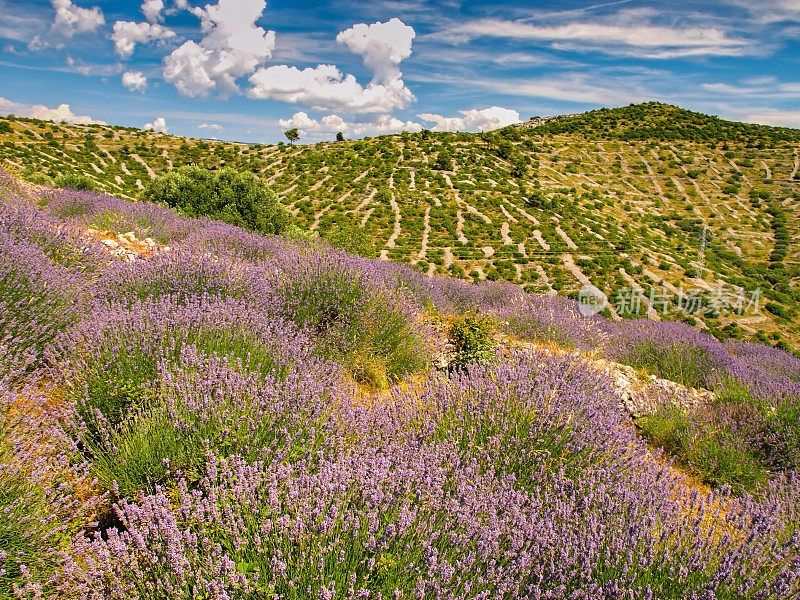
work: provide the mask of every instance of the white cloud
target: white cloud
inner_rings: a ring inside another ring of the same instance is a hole
[[[353,52],[362,56],[364,64],[374,75],[366,87],[361,86],[352,74],[344,75],[335,65],[319,65],[314,68],[299,69],[293,66],[279,65],[260,69],[248,79],[253,86],[248,92],[249,97],[259,99],[273,99],[295,104],[304,104],[319,110],[341,111],[351,113],[378,113],[385,114],[397,108],[403,108],[416,98],[404,84],[399,66],[401,61],[411,55],[411,44],[415,35],[414,30],[398,19],[394,18],[386,22],[377,22],[370,25],[358,24],[337,34],[337,41],[345,45]]]
[[[525,20],[508,20],[492,18],[478,19],[457,25],[441,33],[444,39],[454,42],[461,42],[481,37],[493,37],[550,42],[552,48],[621,54],[660,59],[700,55],[738,56],[753,53],[753,42],[740,38],[732,38],[722,29],[702,24],[680,27],[659,25],[652,22],[655,13],[649,9],[621,10],[602,22],[579,21],[557,24],[533,24]]]
[[[143,22],[138,23],[130,21],[116,21],[113,26],[113,32],[111,38],[114,42],[116,52],[124,59],[129,58],[133,53],[137,43],[159,42],[163,42],[172,38],[176,37],[176,33],[170,29],[158,24]]]
[[[520,121],[520,114],[515,110],[495,106],[486,109],[459,111],[463,117],[445,117],[437,114],[425,113],[418,115],[422,120],[437,123],[432,129],[436,131],[486,131],[501,128]]]
[[[609,76],[578,73],[566,73],[558,77],[526,79],[485,79],[474,83],[499,94],[526,97],[531,97],[608,106],[629,104],[653,99],[653,94],[651,90],[644,88],[641,77]]]
[[[764,77],[760,78],[753,78],[741,82],[741,84],[713,83],[706,83],[702,84],[703,89],[720,94],[740,97],[755,96],[795,99],[800,95],[800,82],[779,82],[775,77]]]
[[[403,108],[414,97],[401,81],[390,86],[369,84],[365,89],[358,83],[352,74],[344,75],[334,65],[319,65],[314,68],[299,69],[284,65],[279,65],[260,69],[249,79],[253,86],[248,92],[249,97],[257,99],[273,99],[295,104],[304,104],[319,110],[331,110],[360,113],[385,113],[397,108]]]
[[[369,136],[400,132],[404,131],[417,132],[423,128],[420,124],[410,121],[402,121],[390,115],[379,115],[366,122],[348,122],[338,115],[332,114],[316,119],[309,117],[307,113],[301,111],[296,113],[289,119],[279,119],[279,125],[284,128],[298,128],[300,135],[310,135],[315,138],[324,137],[332,137],[339,132],[352,137]]]
[[[750,0],[727,0],[732,4],[744,8],[754,17],[756,21],[762,24],[770,24],[782,22],[800,22],[800,0],[759,0],[757,3]]]
[[[45,40],[36,34],[29,44],[30,50],[37,50],[47,47],[61,48],[65,45],[65,41],[76,35],[94,32],[105,23],[102,11],[98,6],[89,9],[76,6],[69,0],[51,0],[55,13],[55,17]]]
[[[767,108],[760,111],[751,113],[744,115],[741,119],[746,122],[785,127],[800,128],[800,110],[782,110]]]
[[[134,71],[127,71],[122,76],[122,84],[131,91],[135,91],[144,92],[146,89],[149,82],[142,72]]]
[[[88,116],[82,116],[73,114],[68,104],[61,104],[56,108],[49,108],[43,105],[30,105],[11,101],[5,98],[0,97],[0,113],[5,115],[12,114],[18,116],[72,124],[106,124],[105,122],[96,120]]]
[[[202,123],[196,127],[199,129],[206,130],[218,131],[222,131],[224,128],[222,125],[214,123]]]
[[[345,45],[354,53],[362,56],[364,64],[373,74],[372,83],[388,85],[401,79],[399,64],[411,55],[411,48],[415,33],[414,29],[395,17],[386,22],[377,22],[369,25],[361,23],[341,32],[337,36],[336,41]]]
[[[157,133],[162,133],[166,134],[168,129],[166,123],[165,118],[161,117],[157,117],[152,123],[147,123],[142,127],[146,131],[153,131]]]
[[[141,10],[147,20],[152,23],[156,23],[162,20],[162,12],[164,8],[164,4],[163,0],[144,0],[141,6]]]
[[[213,90],[225,94],[238,92],[236,79],[254,72],[257,67],[272,55],[275,45],[275,34],[255,25],[266,7],[265,0],[219,0],[217,4],[190,10],[194,15],[201,19],[201,29],[205,35],[199,43],[189,40],[164,59],[163,73],[165,80],[174,85],[183,96],[206,96]]]

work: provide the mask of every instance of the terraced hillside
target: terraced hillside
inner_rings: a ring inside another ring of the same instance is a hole
[[[33,182],[70,182],[69,174],[83,175],[98,189],[126,198],[136,198],[148,180],[170,168],[193,163],[213,169],[223,165],[254,172],[265,178],[295,214],[298,224],[333,240],[363,237],[362,252],[409,264],[426,273],[518,282],[536,293],[573,295],[590,283],[609,296],[605,312],[613,316],[682,319],[723,337],[754,338],[798,349],[800,341],[800,131],[728,122],[661,104],[649,103],[618,109],[606,109],[546,122],[536,121],[484,134],[420,132],[338,143],[260,146],[182,138],[120,127],[63,125],[28,119],[0,120],[2,166]]]

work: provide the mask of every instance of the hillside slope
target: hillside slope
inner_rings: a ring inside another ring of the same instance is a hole
[[[762,345],[715,339],[681,323],[583,317],[572,299],[524,293],[517,285],[426,276],[396,263],[354,257],[322,243],[253,234],[218,220],[185,218],[162,206],[124,201],[106,194],[25,186],[0,170],[0,515],[0,598],[57,598],[65,600],[322,599],[651,598],[678,600],[689,598],[785,599],[800,595],[800,448],[800,357]]]
[[[299,146],[258,146],[180,138],[118,127],[61,125],[25,119],[9,120],[0,148],[3,165],[36,182],[65,173],[80,173],[99,189],[134,199],[149,179],[173,167],[193,163],[215,169],[223,165],[254,172],[265,178],[294,213],[299,224],[330,238],[364,236],[360,251],[411,265],[426,274],[446,273],[470,279],[498,279],[519,283],[532,292],[574,295],[589,282],[609,297],[608,316],[682,319],[721,336],[751,338],[797,347],[800,340],[800,180],[800,131],[729,122],[661,104],[651,103],[618,109],[606,109],[550,121],[535,127],[512,127],[487,134],[407,133],[357,141]]]

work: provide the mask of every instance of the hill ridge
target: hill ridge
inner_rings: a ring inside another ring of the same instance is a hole
[[[663,295],[672,295],[665,318],[680,318],[723,337],[729,335],[797,346],[800,336],[797,316],[800,312],[800,183],[796,178],[800,130],[734,123],[658,102],[553,117],[535,128],[509,127],[481,134],[434,132],[406,133],[352,141],[293,146],[204,141],[116,127],[59,125],[27,119],[0,121],[0,159],[5,167],[30,180],[68,183],[71,175],[113,195],[135,199],[152,176],[185,164],[250,171],[269,182],[303,228],[313,229],[330,241],[360,253],[406,263],[427,274],[446,273],[473,280],[496,279],[518,283],[533,292],[576,296],[587,280],[616,302],[618,294],[635,290],[641,295],[635,314],[661,318],[653,306]],[[715,317],[709,309],[719,286],[729,295],[759,289],[763,294],[759,314],[745,317],[728,312]],[[704,295],[702,315],[678,310],[679,293]]]

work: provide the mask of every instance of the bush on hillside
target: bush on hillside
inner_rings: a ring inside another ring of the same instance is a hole
[[[211,171],[193,165],[177,168],[152,181],[143,192],[143,198],[148,201],[165,204],[176,209],[183,215],[190,217],[209,217],[264,234],[277,234],[283,232],[290,223],[290,214],[267,184],[250,173],[237,172],[231,169]]]
[[[70,173],[66,173],[57,176],[54,181],[54,185],[59,188],[68,188],[76,190],[94,190],[96,186],[89,178],[83,175]]]

